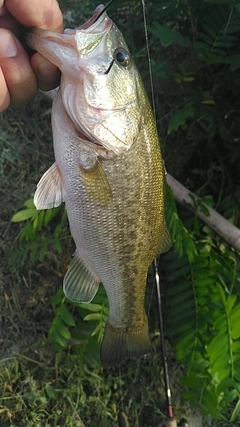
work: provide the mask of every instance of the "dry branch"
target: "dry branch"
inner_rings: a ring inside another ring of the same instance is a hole
[[[213,230],[218,234],[230,245],[238,251],[240,251],[240,231],[237,227],[232,224],[217,212],[215,210],[201,202],[199,198],[176,180],[170,175],[168,173],[167,178],[167,182],[170,187],[177,202],[178,202],[184,206],[194,210],[197,217],[205,223]],[[204,214],[200,209],[196,208],[198,202],[205,206],[209,213],[209,216],[204,215]]]

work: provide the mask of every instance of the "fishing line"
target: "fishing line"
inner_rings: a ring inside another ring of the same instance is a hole
[[[149,73],[150,84],[151,94],[152,108],[155,121],[156,121],[156,113],[154,97],[154,87],[153,82],[152,69],[150,52],[148,34],[147,25],[146,10],[146,6],[144,0],[142,0],[143,20],[144,30],[145,34],[146,46],[148,63]]]
[[[150,84],[152,103],[152,108],[155,121],[156,119],[156,114],[154,98],[154,91],[152,73],[151,61],[149,45],[148,36],[147,24],[146,13],[146,7],[144,1],[145,0],[142,0],[143,18],[144,31],[146,43],[147,56],[148,60],[149,76],[150,80]],[[133,380],[133,388],[137,382],[137,379],[139,375],[140,371],[140,366],[142,359],[138,359],[137,361],[134,379]],[[147,310],[147,317],[149,318],[150,309],[151,307],[151,303],[153,298],[154,286],[154,281],[153,279],[153,284]],[[134,388],[133,392],[136,389]],[[130,0],[129,0],[129,4],[130,4]],[[154,271],[153,269],[153,273],[154,275]]]
[[[107,9],[115,0],[110,0],[101,11],[97,17],[96,18],[94,22],[92,23],[95,23],[102,15]]]
[[[159,260],[155,257],[153,261],[153,272],[155,276],[155,283],[157,296],[158,312],[159,320],[160,342],[162,355],[163,369],[165,387],[165,391],[167,406],[167,413],[166,426],[173,427],[177,426],[175,417],[173,416],[170,385],[169,381],[168,368],[167,358],[165,346],[164,335],[162,312],[161,294],[160,287],[160,282],[158,264]],[[156,112],[154,96],[154,91],[152,69],[149,44],[147,25],[146,11],[146,7],[144,1],[142,0],[143,20],[145,34],[146,44],[148,63],[149,73],[152,104],[153,115],[156,123]]]

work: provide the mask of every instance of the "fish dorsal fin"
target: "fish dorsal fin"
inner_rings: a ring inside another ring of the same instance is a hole
[[[67,272],[64,278],[63,285],[63,289],[66,296],[69,300],[79,303],[90,303],[94,297],[98,289],[100,281],[94,274],[92,274],[81,259],[76,252],[70,264]]]
[[[161,239],[160,243],[158,247],[157,253],[156,255],[166,252],[171,248],[172,244],[171,239],[166,223],[164,223],[164,228],[163,237]]]
[[[99,161],[97,161],[91,169],[86,169],[79,165],[79,169],[83,179],[88,196],[90,200],[97,204],[103,205],[107,205],[111,203],[112,199],[112,195],[110,186],[108,180],[104,171]]]
[[[34,204],[38,210],[43,209],[47,209],[56,207],[60,205],[64,201],[62,184],[62,180],[60,172],[56,162],[44,173],[44,174],[38,183],[36,191],[34,197]]]

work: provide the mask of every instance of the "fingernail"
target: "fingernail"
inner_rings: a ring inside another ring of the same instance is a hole
[[[12,36],[11,32],[5,30],[1,30],[0,33],[0,55],[6,57],[14,57],[17,53],[18,50],[16,42],[13,35]]]

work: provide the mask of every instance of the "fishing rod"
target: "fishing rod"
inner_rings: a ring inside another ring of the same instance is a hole
[[[164,337],[163,319],[162,314],[161,294],[160,289],[160,282],[159,275],[157,258],[154,258],[153,263],[154,272],[155,276],[155,281],[157,296],[158,313],[159,319],[160,341],[162,353],[163,368],[165,388],[165,392],[167,405],[167,412],[166,427],[177,427],[176,419],[173,415],[172,404],[170,384],[169,382],[168,367]]]
[[[153,266],[155,277],[155,281],[157,297],[158,313],[159,319],[160,341],[161,348],[162,354],[163,368],[165,388],[165,392],[167,405],[167,414],[165,422],[166,427],[189,427],[188,421],[184,418],[181,419],[178,425],[176,419],[173,414],[172,403],[170,384],[169,379],[168,368],[168,364],[165,344],[164,335],[163,319],[162,312],[161,294],[160,285],[160,281],[158,267],[158,262],[156,256],[153,261]]]

